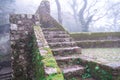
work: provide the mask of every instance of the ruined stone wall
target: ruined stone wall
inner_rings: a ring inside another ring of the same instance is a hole
[[[10,29],[10,34],[11,50],[12,60],[13,76],[13,80],[33,80],[31,79],[32,75],[31,73],[32,69],[32,64],[31,66],[32,58],[32,51],[31,49],[32,45],[31,41],[32,43],[33,27],[35,25],[39,25],[39,20],[38,16],[33,15],[29,14],[28,15],[24,14],[20,15],[21,14],[13,14],[15,15],[10,15],[10,24],[11,22],[10,26],[11,24]]]
[[[51,27],[54,28],[52,27],[56,28],[56,27],[60,29],[61,30],[65,30],[62,25],[59,24],[50,14],[50,5],[49,1],[45,0],[43,0],[40,5],[37,11],[36,12],[37,15],[39,15],[41,26],[41,27],[48,28],[46,27]]]

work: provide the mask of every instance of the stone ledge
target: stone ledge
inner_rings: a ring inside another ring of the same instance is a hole
[[[60,80],[64,80],[62,73],[56,62],[56,61],[53,55],[52,56],[52,51],[51,51],[45,38],[42,32],[42,28],[41,30],[40,26],[34,26],[34,31],[36,39],[37,46],[39,50],[40,56],[43,57],[41,61],[42,62],[44,67],[45,75],[46,80],[49,80],[50,77],[50,80],[56,80],[58,78]]]

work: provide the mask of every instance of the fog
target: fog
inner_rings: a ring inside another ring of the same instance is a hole
[[[114,21],[115,16],[111,15],[112,14],[115,12],[109,8],[116,3],[120,3],[120,1],[118,0],[87,0],[87,6],[84,12],[83,17],[84,15],[84,20],[87,20],[87,17],[91,16],[89,15],[94,15],[91,21],[90,20],[89,29],[88,31],[93,32],[99,32],[104,31],[102,32],[111,31],[120,31],[119,28],[120,30],[119,24],[120,26],[120,19],[117,19],[116,23],[117,27],[112,26],[114,25],[113,19]],[[8,20],[9,14],[17,13],[18,14],[34,14],[40,4],[41,0],[0,0],[0,25],[9,24],[9,18]],[[61,8],[61,16],[63,21],[62,24],[68,31],[73,32],[80,32],[82,31],[80,22],[78,19],[78,24],[76,24],[74,17],[74,13],[72,7],[71,8],[72,1],[76,1],[77,2],[75,7],[76,9],[76,15],[79,19],[79,14],[78,14],[80,10],[84,5],[84,0],[59,0]],[[51,14],[57,21],[58,17],[57,12],[57,8],[55,0],[49,0],[51,5]],[[117,7],[119,11],[120,4],[118,4],[119,7]],[[119,17],[120,13],[119,13],[117,17]],[[108,11],[108,13],[105,12]],[[99,18],[101,19],[98,19]]]
[[[120,0],[87,0],[87,5],[82,15],[81,14],[80,16],[80,11],[83,7],[85,3],[83,2],[86,0],[59,0],[61,9],[61,12],[62,24],[66,30],[67,30],[70,32],[84,32],[85,29],[88,29],[85,31],[94,32],[106,32],[113,31],[111,32],[120,31]],[[6,43],[8,43],[9,39],[9,34],[7,34],[9,31],[9,14],[33,14],[35,13],[37,9],[40,4],[41,0],[0,0],[0,35],[0,44],[5,46],[1,46],[0,50],[1,50],[0,52],[5,54],[9,52],[8,48],[6,51],[6,48],[10,46],[7,46],[6,47]],[[55,0],[49,0],[51,5],[51,14],[59,23],[58,17],[58,13],[57,6]],[[85,25],[81,24],[81,16],[82,16],[84,22],[87,22],[91,16],[90,22],[89,20],[89,25],[83,30],[84,27],[81,27]],[[74,6],[76,7],[71,7],[71,6],[73,3],[73,1],[77,1],[76,2]],[[72,10],[75,8],[75,11]]]

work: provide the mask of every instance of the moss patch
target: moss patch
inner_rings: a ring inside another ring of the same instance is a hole
[[[57,75],[59,74],[60,75],[61,74],[62,75],[62,73],[56,62],[57,63],[50,49],[50,48],[44,48],[44,50],[47,50],[49,52],[45,56],[43,56],[43,60],[42,61],[46,67],[52,67],[52,68],[56,68],[57,69],[57,72],[58,74],[56,74]],[[61,80],[64,80],[62,76]],[[55,74],[54,74],[55,75]],[[50,76],[51,76],[51,75]]]
[[[35,27],[34,31],[36,31],[35,34],[36,35],[35,38],[36,36],[34,44],[37,45],[33,47],[34,57],[35,57],[33,61],[34,61],[35,65],[35,80],[64,80],[63,75],[60,69],[57,64],[55,59],[50,48],[42,46],[40,47],[37,46],[38,43],[36,42],[39,40],[41,42],[43,43],[41,44],[46,44],[44,43],[45,41],[44,36],[43,38],[42,36],[41,35],[40,29],[41,30],[39,26],[35,26],[34,29]],[[47,68],[53,68],[57,69],[57,73],[47,74],[46,75],[45,71],[46,73],[45,68],[49,67]],[[45,50],[46,53],[44,55],[40,55],[42,54],[42,51],[41,54],[39,50],[43,50],[43,52],[43,54]],[[38,37],[38,35],[40,35],[41,37]],[[38,39],[36,38],[40,38]],[[43,39],[44,41],[42,41]]]

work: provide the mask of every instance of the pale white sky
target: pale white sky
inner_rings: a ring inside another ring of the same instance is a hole
[[[16,0],[15,5],[12,5],[17,9],[15,13],[29,13],[34,14],[40,4],[41,0]],[[99,13],[93,18],[95,19],[102,14],[104,14],[106,6],[107,5],[104,5],[106,0],[98,0],[99,3],[96,4],[98,5],[94,7],[93,10],[96,9],[100,10],[99,11]],[[62,8],[62,12],[68,12],[72,14],[72,12],[70,6],[67,4],[71,1],[69,0],[60,0],[60,3]],[[51,12],[52,16],[56,17],[54,16],[57,12],[57,10],[55,0],[49,0],[51,4]],[[103,26],[107,24],[106,22],[108,22],[105,18],[104,19],[100,19],[100,21],[95,23],[96,27]],[[120,2],[120,0],[108,0],[112,3]],[[80,0],[78,0],[79,2],[78,1],[79,7],[83,5],[81,1],[80,3]],[[89,2],[87,3],[92,4],[94,0],[88,0]]]

